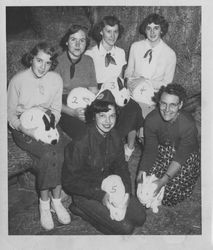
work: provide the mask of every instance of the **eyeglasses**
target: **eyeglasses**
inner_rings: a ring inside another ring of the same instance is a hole
[[[159,29],[161,28],[160,25],[150,26],[149,25],[146,27],[146,31],[152,31],[150,30],[155,31],[161,30]]]
[[[160,109],[164,110],[167,109],[168,106],[169,110],[173,110],[172,111],[176,110],[180,103],[174,103],[168,104],[164,102],[159,101],[161,102],[159,102]]]

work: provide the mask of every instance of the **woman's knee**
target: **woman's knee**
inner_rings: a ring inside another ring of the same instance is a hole
[[[135,225],[137,226],[141,226],[145,223],[146,219],[146,214],[145,209],[140,209],[142,210],[138,213],[137,220],[135,220]]]
[[[145,209],[139,201],[134,197],[132,197],[130,201],[129,206],[127,212],[127,217],[129,221],[131,221],[134,226],[142,226],[146,220],[146,211]]]
[[[120,226],[120,230],[116,233],[122,235],[131,235],[133,233],[135,226],[132,224],[133,223],[127,220],[124,220],[121,227]]]

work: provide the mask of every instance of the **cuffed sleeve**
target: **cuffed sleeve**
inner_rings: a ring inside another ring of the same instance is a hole
[[[125,78],[129,78],[133,76],[134,71],[135,67],[135,62],[134,58],[135,58],[134,52],[134,48],[135,44],[133,43],[131,46],[129,55],[127,67],[125,71],[125,75],[124,73]]]
[[[182,165],[186,160],[188,158],[189,154],[194,152],[198,150],[197,133],[197,129],[194,121],[190,121],[182,125],[181,131],[180,135],[181,134],[180,142],[176,150],[175,157],[174,155],[174,160]]]
[[[166,86],[173,81],[176,65],[176,54],[172,51],[170,51],[170,56],[168,56],[166,63],[165,70],[163,75],[163,79],[158,79],[156,78],[150,79],[151,84],[152,82],[152,87],[157,91],[159,90],[161,86]]]
[[[63,85],[63,81],[60,75],[58,74],[55,76],[59,79],[57,79],[58,84],[58,88],[56,89],[55,94],[52,101],[50,108],[50,109],[55,116],[56,120],[56,125],[59,121],[61,116],[62,102],[62,97]]]

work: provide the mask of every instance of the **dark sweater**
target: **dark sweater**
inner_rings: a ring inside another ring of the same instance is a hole
[[[105,192],[101,190],[101,184],[103,179],[112,174],[116,174],[121,177],[127,193],[130,193],[131,189],[131,182],[127,164],[125,161],[123,144],[115,129],[112,129],[104,138],[98,131],[94,125],[92,126],[88,126],[87,130],[80,140],[70,142],[65,149],[65,160],[62,172],[62,183],[64,190],[68,193],[83,196],[89,199],[102,200],[105,194]]]
[[[146,171],[150,169],[153,165],[157,157],[158,153],[158,145],[162,145],[166,146],[171,145],[175,147],[175,151],[174,160],[182,165],[188,157],[190,153],[198,151],[197,130],[194,120],[191,115],[183,111],[180,112],[177,118],[174,122],[167,122],[163,120],[158,110],[156,109],[151,112],[146,118],[144,127],[145,135],[145,145],[141,163],[140,165],[140,169]]]
[[[82,55],[81,59],[75,66],[75,72],[74,76],[71,80],[70,77],[70,69],[71,63],[68,58],[67,53],[68,52],[64,52],[57,58],[58,64],[55,70],[55,71],[60,74],[63,80],[63,94],[67,95],[73,88],[80,87],[86,87],[84,88],[93,87],[97,87],[97,82],[95,72],[94,64],[92,58],[86,55]]]

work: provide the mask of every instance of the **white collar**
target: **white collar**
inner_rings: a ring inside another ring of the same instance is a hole
[[[157,51],[161,50],[162,45],[163,47],[163,42],[161,38],[159,42],[155,47],[151,47],[150,43],[148,39],[145,40],[147,46],[148,46],[149,49],[152,49],[152,51]]]
[[[100,41],[99,47],[97,44],[100,55],[104,56],[108,53],[111,53],[112,56],[116,55],[115,54],[116,46],[113,46],[111,50],[109,51],[106,50],[103,46],[101,42]]]

